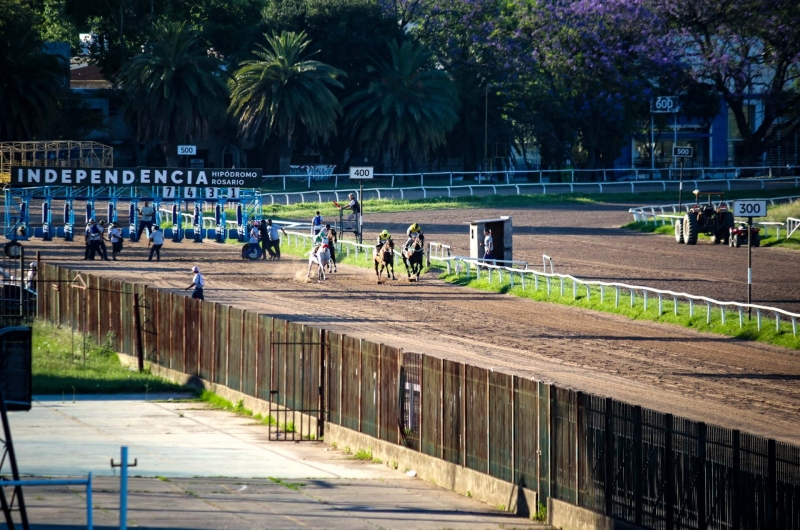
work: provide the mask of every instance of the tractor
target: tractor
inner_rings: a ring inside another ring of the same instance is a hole
[[[724,198],[724,192],[702,192],[695,189],[696,204],[689,208],[683,219],[677,220],[675,224],[675,238],[677,243],[683,243],[694,246],[697,242],[698,234],[702,233],[710,236],[713,244],[729,243],[731,230],[734,226],[734,218],[733,213],[729,211],[725,202],[720,202],[719,208],[715,208],[712,202],[713,197]],[[708,196],[707,204],[700,205],[700,196]]]
[[[759,247],[761,238],[760,233],[760,228],[750,227],[749,232],[746,223],[741,223],[737,226],[730,228],[730,235],[729,246],[733,248],[737,248],[744,245],[745,247],[748,243],[748,234],[753,238],[750,242],[752,247]]]

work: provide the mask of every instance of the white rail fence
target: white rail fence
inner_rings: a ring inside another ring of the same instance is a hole
[[[364,196],[370,194],[378,199],[387,198],[425,198],[436,196],[444,197],[487,195],[520,195],[524,193],[573,193],[577,192],[592,193],[615,193],[625,192],[678,190],[679,183],[674,180],[632,180],[628,181],[575,183],[571,182],[541,182],[476,184],[440,184],[400,187],[394,187],[394,181],[387,187],[364,188]],[[285,204],[332,201],[342,202],[349,193],[358,193],[358,188],[353,187],[349,181],[347,187],[330,189],[322,190],[271,192],[262,192],[264,204]],[[698,181],[714,185],[724,186],[729,190],[766,189],[768,183],[772,187],[800,187],[800,177],[788,178],[748,179],[729,180],[729,179],[684,181],[698,187]]]
[[[566,289],[571,288],[573,299],[577,299],[580,292],[584,292],[587,300],[599,294],[600,303],[605,303],[607,292],[613,294],[615,307],[619,307],[622,296],[629,295],[630,307],[634,307],[638,296],[642,300],[644,312],[648,310],[650,299],[657,298],[657,309],[659,317],[664,314],[664,299],[671,300],[673,304],[673,312],[677,317],[681,304],[688,305],[688,314],[690,318],[695,316],[695,305],[706,305],[706,323],[712,325],[714,312],[719,315],[719,323],[724,326],[727,322],[728,312],[738,313],[739,327],[743,327],[746,313],[750,310],[755,311],[757,320],[757,329],[761,331],[764,313],[774,318],[776,332],[781,332],[782,319],[790,323],[793,336],[797,337],[797,321],[800,315],[778,308],[753,304],[719,301],[711,298],[683,293],[621,283],[584,280],[568,275],[555,273],[540,272],[530,269],[522,269],[490,264],[482,260],[454,256],[442,261],[446,262],[450,273],[451,263],[457,274],[465,273],[469,279],[474,271],[477,280],[486,275],[489,284],[496,280],[501,283],[507,280],[512,288],[518,283],[522,289],[532,288],[538,291],[542,284],[550,297],[556,288],[560,297],[564,297]]]
[[[800,219],[789,217],[786,222],[787,232],[787,239],[792,236],[792,235],[800,226]]]

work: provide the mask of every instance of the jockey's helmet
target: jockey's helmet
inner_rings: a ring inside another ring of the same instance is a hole
[[[325,227],[326,229],[330,229],[331,227],[331,225],[330,224],[326,224]]]
[[[419,231],[420,229],[419,225],[417,223],[413,223],[411,227],[412,231]]]
[[[389,239],[390,237],[390,235],[388,231],[387,230],[383,230],[380,234],[380,237],[383,239]]]

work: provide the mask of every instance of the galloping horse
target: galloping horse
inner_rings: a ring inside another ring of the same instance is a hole
[[[379,284],[381,281],[381,276],[384,269],[387,271],[387,280],[391,271],[391,278],[396,280],[394,273],[394,268],[393,264],[394,260],[394,242],[390,239],[388,239],[379,250],[377,249],[373,251],[375,266],[375,270]]]
[[[421,236],[417,235],[414,239],[410,247],[402,251],[402,258],[408,274],[408,280],[412,282],[412,275],[414,275],[416,281],[419,281],[419,277],[423,267],[424,248]]]
[[[324,270],[326,265],[328,265],[330,261],[330,251],[327,243],[323,243],[317,251],[316,254],[312,251],[309,257],[308,271],[307,278],[310,278],[312,265],[316,263],[318,267],[317,273],[318,281],[322,281],[326,279]]]

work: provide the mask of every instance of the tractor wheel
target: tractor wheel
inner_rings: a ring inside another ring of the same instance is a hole
[[[741,246],[742,242],[742,236],[739,234],[734,234],[731,238],[731,244],[734,248],[738,248]]]
[[[755,247],[760,247],[760,234],[757,233],[752,235],[752,246]]]
[[[728,233],[730,232],[730,228],[733,228],[735,225],[734,217],[732,212],[727,211],[722,214],[721,225],[721,229],[725,228],[723,229]]]
[[[710,239],[712,244],[717,245],[722,243],[722,239],[720,236],[718,231],[717,233],[713,234]]]
[[[684,239],[682,223],[682,219],[675,220],[674,229],[675,241],[679,244],[684,244]]]
[[[694,245],[697,243],[698,231],[696,214],[690,212],[684,216],[682,225],[683,229],[683,235],[685,244],[690,245]]]

